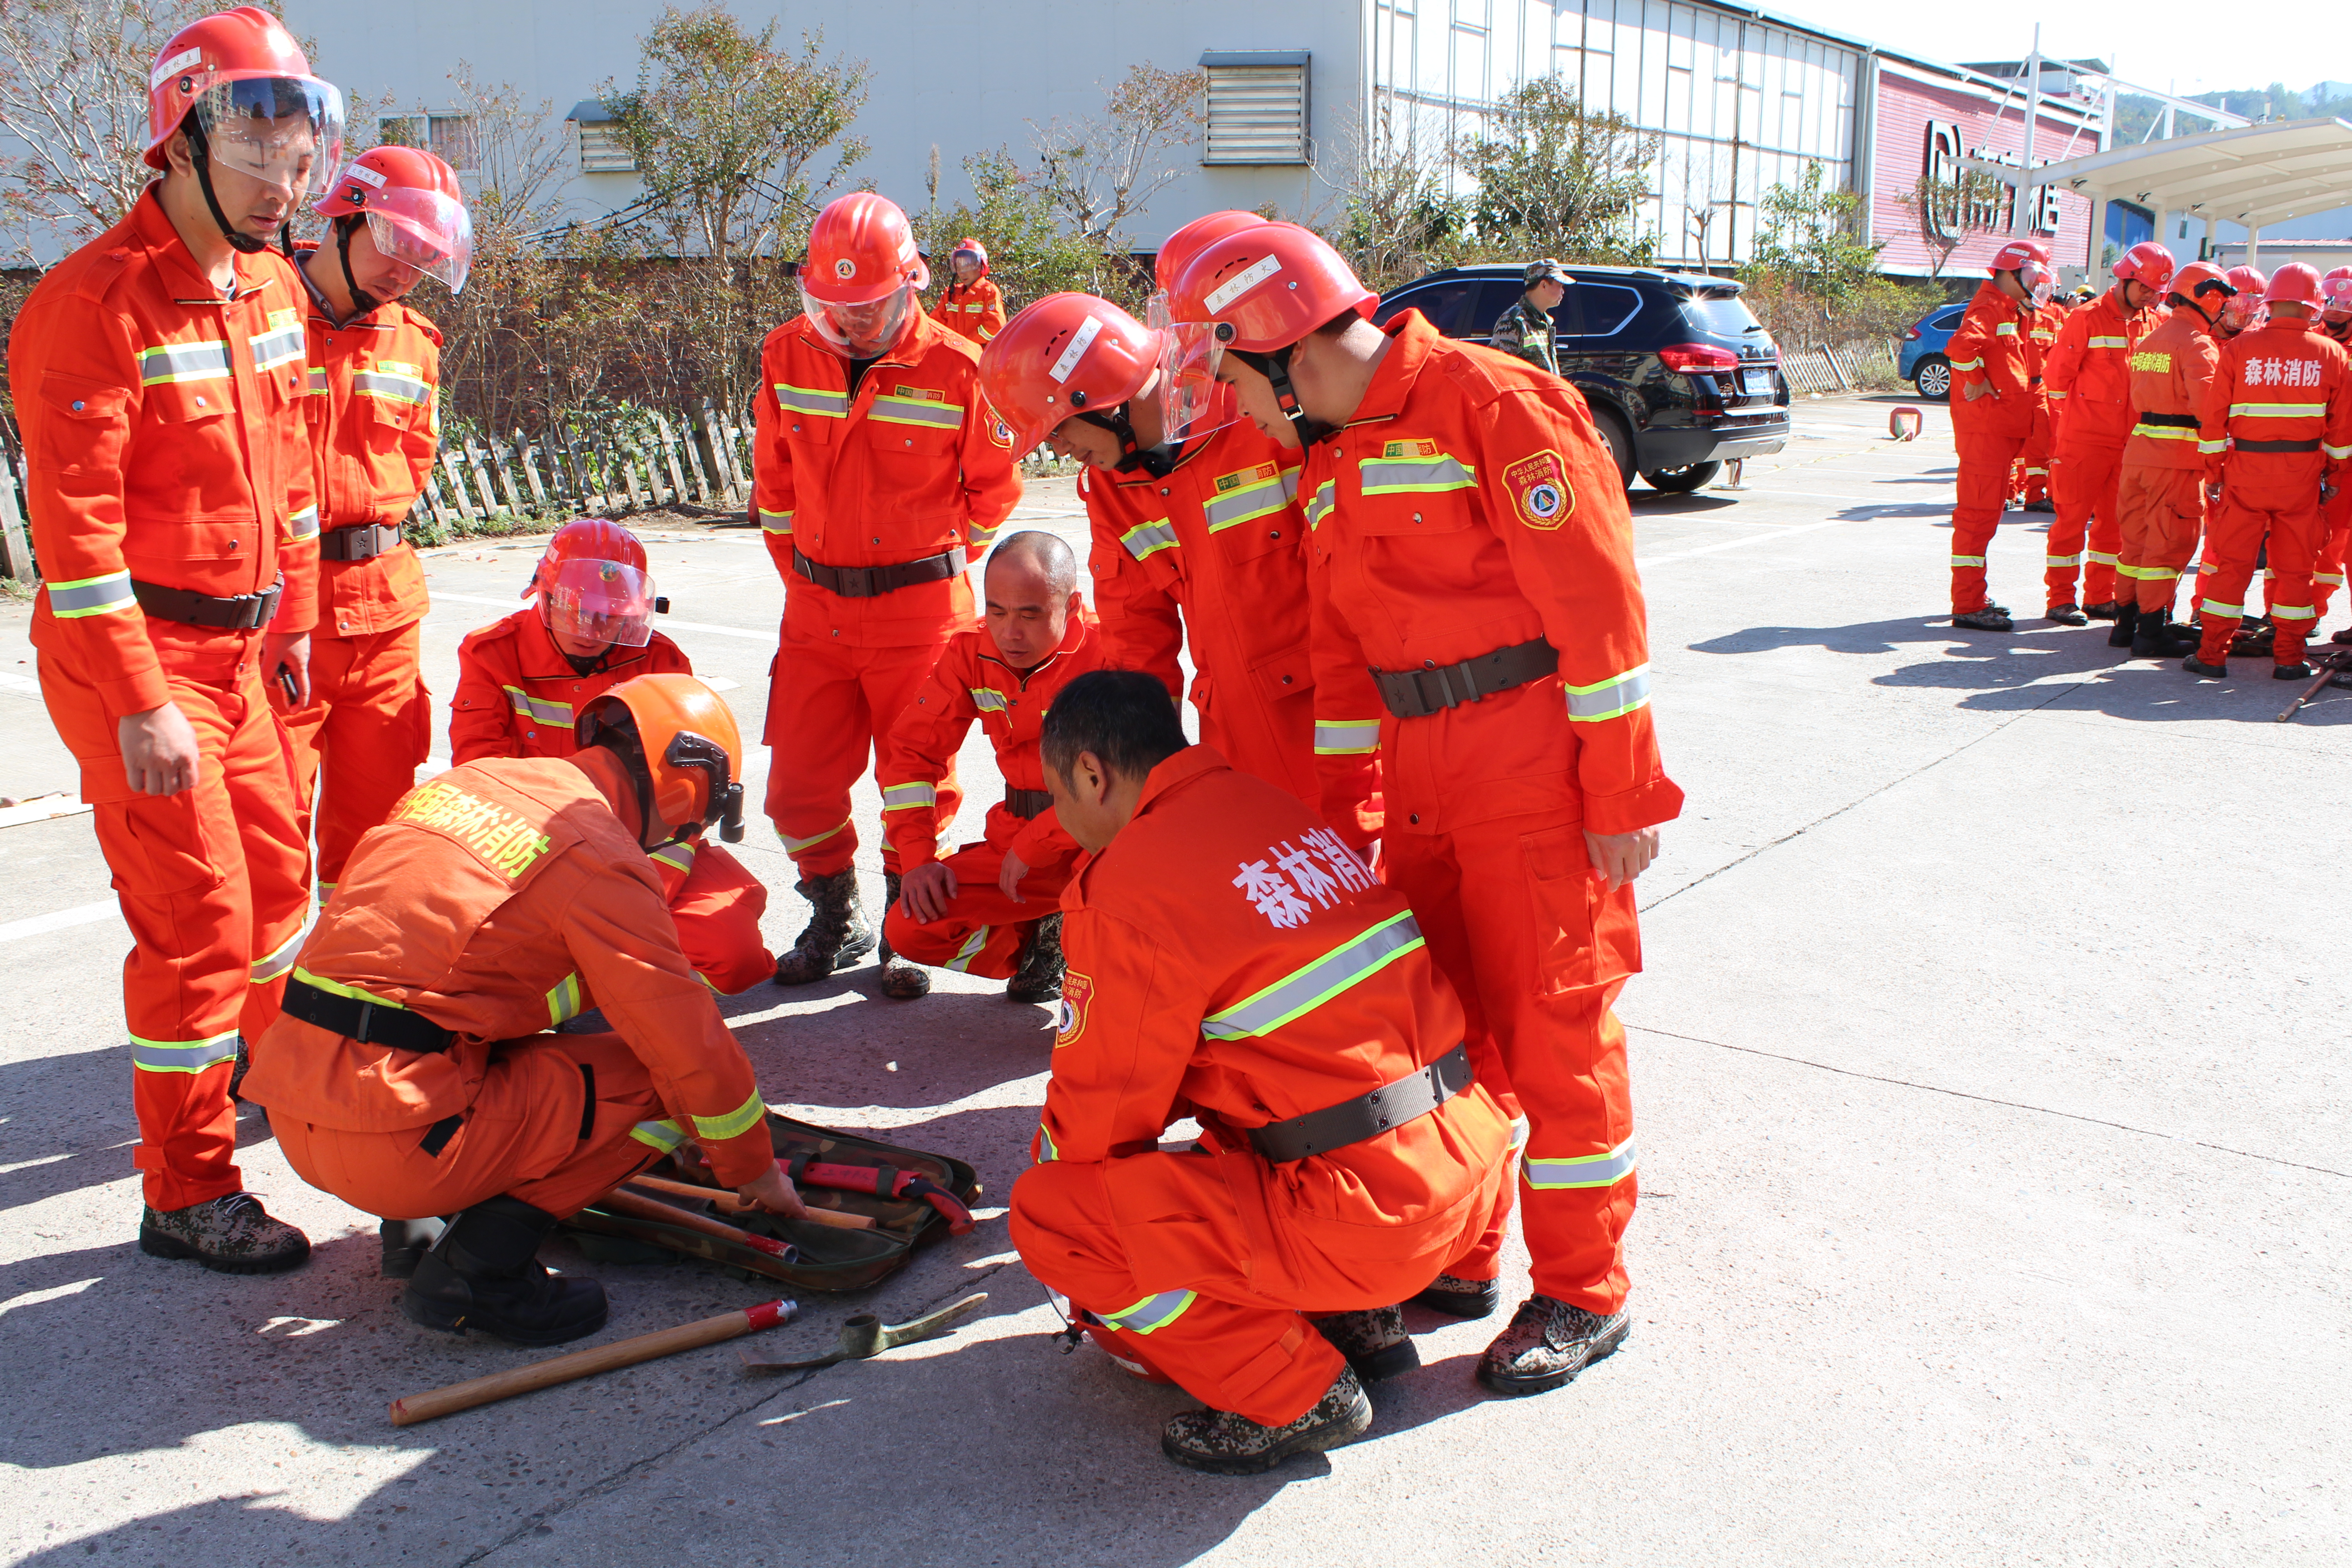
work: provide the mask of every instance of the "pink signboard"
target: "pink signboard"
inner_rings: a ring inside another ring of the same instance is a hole
[[[1992,256],[2010,239],[2014,202],[2029,203],[2022,236],[2049,245],[2056,267],[2081,267],[2085,260],[2090,209],[2088,197],[2050,187],[2013,194],[2000,186],[1994,199],[1961,211],[1953,199],[1963,156],[2016,163],[2024,153],[2024,100],[2021,91],[2004,103],[1958,86],[1944,89],[1885,69],[1878,73],[1871,214],[1872,238],[1886,242],[1878,260],[1883,270],[1906,275],[1983,273]],[[2098,152],[2094,132],[2045,112],[2040,119],[2032,157],[2037,165]],[[1923,215],[1916,201],[1923,181],[1934,181],[1943,194]]]

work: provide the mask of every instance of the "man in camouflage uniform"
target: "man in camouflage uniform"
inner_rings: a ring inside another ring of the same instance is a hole
[[[1523,273],[1523,297],[1502,313],[1492,332],[1492,347],[1511,354],[1553,374],[1559,374],[1549,312],[1559,308],[1572,279],[1557,259],[1546,258],[1528,264]]]

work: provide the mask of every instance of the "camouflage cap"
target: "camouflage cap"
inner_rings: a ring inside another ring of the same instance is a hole
[[[1528,264],[1523,270],[1523,288],[1530,288],[1538,282],[1548,279],[1559,282],[1564,287],[1572,285],[1575,281],[1559,261],[1552,258],[1544,258]]]

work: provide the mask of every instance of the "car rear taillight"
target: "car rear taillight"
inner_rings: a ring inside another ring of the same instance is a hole
[[[1740,362],[1735,351],[1715,345],[1686,343],[1661,348],[1657,353],[1662,363],[1668,370],[1682,374],[1709,374],[1737,370]]]
[[[1906,328],[1904,336],[1906,341],[1917,341],[1923,336],[1916,324]]]

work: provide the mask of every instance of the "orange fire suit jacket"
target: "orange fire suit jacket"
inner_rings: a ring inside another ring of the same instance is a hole
[[[2200,448],[2200,426],[2207,386],[2221,354],[2204,319],[2194,310],[2176,310],[2148,333],[2129,356],[2129,402],[2138,416],[2125,448],[2122,462],[2128,467],[2172,469],[2202,469],[2207,462]],[[2169,422],[2150,423],[2150,415]]]
[[[305,405],[317,469],[321,531],[362,524],[402,525],[431,472],[438,451],[437,388],[441,333],[426,317],[396,301],[338,327],[312,298],[306,315],[309,363]],[[393,630],[421,619],[430,607],[422,566],[412,546],[404,542],[382,555],[358,562],[320,560],[320,629],[353,638]]]
[[[1580,394],[1562,381],[1503,353],[1444,339],[1417,311],[1405,311],[1383,329],[1393,340],[1353,418],[1334,438],[1315,445],[1307,460],[1318,758],[1326,763],[1325,817],[1353,809],[1360,798],[1352,768],[1378,748],[1387,833],[1433,835],[1506,816],[1548,812],[1580,816],[1589,831],[1612,835],[1662,823],[1678,815],[1683,793],[1663,773],[1650,710],[1646,623],[1624,493]],[[1449,665],[1540,637],[1558,652],[1558,675],[1537,684],[1560,695],[1537,706],[1490,700],[1403,721],[1388,715],[1369,672]]]
[[[721,1182],[740,1186],[772,1168],[772,1149],[751,1067],[678,948],[652,864],[616,813],[616,802],[635,809],[618,760],[599,750],[574,761],[499,759],[461,765],[410,792],[385,823],[364,835],[297,962],[295,979],[383,1007],[411,1009],[458,1037],[444,1053],[423,1053],[358,1042],[286,1015],[254,1046],[247,1091],[278,1115],[350,1132],[422,1129],[471,1106],[499,1043],[531,1037],[596,1005],[649,1071],[673,1121],[644,1125],[635,1136],[665,1152],[690,1135],[701,1144]]]
[[[2315,507],[2319,480],[2352,457],[2352,359],[2341,346],[2300,321],[2280,319],[2234,338],[2220,349],[2218,363],[2207,384],[2201,413],[2200,448],[2210,478],[2253,497],[2309,485]],[[2291,452],[2247,450],[2249,443],[2316,442],[2313,449]]]
[[[580,676],[554,644],[534,604],[467,635],[459,645],[459,683],[452,700],[449,738],[453,763],[463,763],[488,757],[570,757],[578,750],[574,726],[580,708],[624,680],[655,673],[693,673],[689,659],[673,641],[656,630],[644,647],[612,647],[605,655],[605,668]]]
[[[171,700],[157,643],[215,642],[220,632],[179,626],[155,636],[131,589],[132,579],[220,598],[258,594],[285,579],[269,631],[306,633],[317,620],[317,528],[312,462],[299,411],[305,379],[304,293],[288,261],[272,251],[235,257],[235,298],[226,298],[196,267],[150,187],[121,222],[46,273],[19,310],[10,341],[9,375],[26,456],[26,491],[34,543],[45,578],[30,632],[35,647],[70,658],[118,714],[148,711]],[[126,798],[116,759],[113,783],[84,778],[89,798]]]
[[[1332,1107],[1405,1077],[1454,1048],[1466,1029],[1458,1000],[1431,961],[1403,895],[1375,880],[1348,847],[1286,791],[1232,769],[1213,749],[1196,745],[1162,761],[1147,778],[1135,815],[1109,847],[1086,862],[1065,892],[1066,1000],[1034,1154],[1039,1161],[1099,1162],[1152,1151],[1170,1123],[1197,1117],[1204,1147],[1221,1156],[1255,1158],[1245,1130]],[[1475,1087],[1381,1136],[1277,1167],[1274,1237],[1294,1236],[1338,1256],[1369,1262],[1380,1257],[1380,1229],[1425,1219],[1468,1197],[1508,1151],[1509,1123],[1483,1088]]]
[[[792,565],[795,547],[810,561],[844,569],[900,563],[960,549],[977,561],[1020,499],[1022,484],[1012,462],[1010,429],[987,406],[977,382],[977,350],[929,318],[918,316],[903,342],[867,369],[854,396],[847,387],[847,367],[802,315],[772,331],[761,350],[762,389],[757,396],[754,505],[772,557],[788,587],[784,624],[789,635],[850,647],[905,647],[941,643],[976,618],[971,589],[961,574],[866,598],[846,598],[800,575]]]
[[[2032,308],[2011,299],[1988,280],[1973,295],[1963,320],[1946,346],[1954,379],[1949,407],[1954,425],[1990,434],[2023,437],[2030,434],[2041,390],[2033,382],[2043,371],[2031,342]],[[1972,387],[1988,388],[1988,395],[1969,397]],[[2080,308],[2069,319],[2070,325],[2086,313]]]
[[[1001,331],[1007,319],[1001,290],[993,281],[984,276],[968,289],[949,280],[933,310],[932,315],[951,331],[978,345],[986,344]]]
[[[938,858],[937,784],[945,778],[971,723],[978,721],[994,748],[998,768],[1008,789],[1041,792],[1046,790],[1039,743],[1043,720],[1059,691],[1078,676],[1107,666],[1106,644],[1093,614],[1083,609],[1071,618],[1058,649],[1030,671],[1016,671],[1000,657],[985,626],[955,634],[914,700],[893,721],[877,775],[882,789],[885,837],[898,849],[902,868],[909,870]],[[990,806],[986,819],[986,841],[1008,846],[1031,868],[1053,867],[1074,857],[1077,848],[1050,808],[1025,820],[1000,802]]]
[[[2063,408],[2064,436],[2069,444],[2122,448],[2134,426],[2130,361],[2140,342],[2161,322],[2165,314],[2154,307],[2126,315],[2122,305],[2120,282],[2091,302],[2072,311],[2047,358],[2044,374],[2053,407]]]

